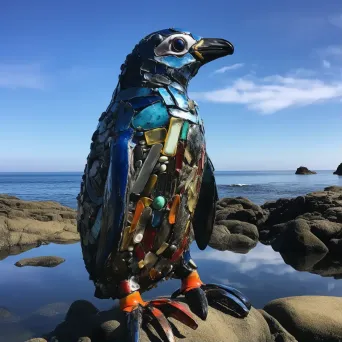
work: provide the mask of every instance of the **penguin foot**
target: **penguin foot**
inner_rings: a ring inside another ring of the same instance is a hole
[[[181,288],[174,292],[171,297],[173,299],[182,294],[184,294],[186,300],[191,310],[202,319],[205,320],[208,313],[208,304],[224,312],[232,312],[242,318],[247,316],[251,308],[251,304],[247,298],[241,292],[234,288],[226,285],[214,284],[203,284],[200,279],[197,271],[193,271],[187,278],[183,279]]]
[[[128,342],[140,342],[140,328],[143,323],[149,323],[152,325],[163,341],[169,342],[173,342],[175,341],[173,332],[167,317],[171,317],[179,321],[195,330],[198,326],[192,317],[192,315],[182,303],[165,298],[161,298],[146,302],[143,301],[138,291],[137,291],[130,294],[126,297],[120,300],[120,307],[126,314],[128,333]]]

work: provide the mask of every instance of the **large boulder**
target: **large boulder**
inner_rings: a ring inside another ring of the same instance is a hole
[[[342,341],[342,298],[338,297],[316,296],[302,296],[298,297],[292,297],[277,299],[272,301],[265,306],[264,310],[277,320],[278,322],[300,342],[310,342],[317,341],[338,342]]]
[[[342,176],[342,162],[337,168],[335,172],[332,174],[335,174],[341,176]]]
[[[63,206],[57,202],[47,201],[25,201],[13,196],[4,195],[0,195],[0,260],[10,255],[15,254],[48,242],[63,243],[70,243],[79,241],[79,236],[76,226],[76,213],[73,209]]]
[[[261,207],[255,204],[248,199],[241,197],[235,198],[224,198],[217,202],[217,209],[214,228],[209,245],[211,247],[218,250],[227,250],[238,253],[246,253],[257,245],[259,239],[258,226],[266,220],[267,214]]]
[[[210,307],[208,317],[206,321],[202,321],[196,315],[194,318],[198,324],[198,328],[194,331],[173,318],[169,318],[175,337],[175,341],[227,342],[272,342],[276,341],[289,342],[296,342],[296,339],[292,336],[273,318],[269,316],[266,312],[252,308],[250,314],[244,319],[227,314]],[[65,321],[58,325],[55,330],[45,337],[48,340],[54,337],[60,342],[74,342],[79,341],[79,338],[90,338],[92,342],[101,341],[123,341],[127,334],[124,314],[117,307],[107,311],[99,312],[91,303],[82,300],[74,302],[67,313]],[[160,337],[151,326],[149,325],[142,331],[141,342],[154,341],[161,341]]]
[[[301,166],[296,170],[295,174],[300,175],[307,175],[316,174],[316,172],[314,171],[309,170],[307,167]]]

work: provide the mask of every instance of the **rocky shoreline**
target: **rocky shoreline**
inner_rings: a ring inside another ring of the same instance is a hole
[[[76,211],[53,201],[25,201],[13,196],[0,194],[0,261],[10,255],[16,255],[35,247],[52,242],[55,243],[73,243],[79,241],[79,236],[76,226]]]
[[[211,248],[245,254],[256,246],[258,242],[270,246],[282,255],[284,261],[296,269],[339,279],[342,278],[342,187],[329,187],[321,191],[294,198],[267,202],[260,206],[243,197],[221,199],[218,203],[214,230],[210,243]],[[262,309],[253,308],[249,316],[243,319],[223,313],[213,308],[210,309],[208,320],[204,322],[195,317],[200,327],[195,331],[170,318],[177,340],[198,341],[211,341],[214,334],[215,341],[242,342],[246,341],[279,342],[338,341],[342,341],[342,299],[334,297],[302,296],[283,298],[271,301]],[[74,243],[79,241],[76,225],[76,211],[54,202],[32,202],[24,201],[12,196],[0,195],[0,260],[11,254],[18,254],[31,248],[50,243]],[[71,305],[64,321],[49,334],[29,341],[33,342],[44,341],[94,341],[121,341],[125,334],[122,313],[116,308],[101,313],[91,303],[84,301],[76,301]],[[143,333],[142,341],[160,341],[156,332]],[[44,257],[23,262],[36,263],[47,262]],[[53,258],[51,263],[63,261]]]
[[[314,255],[323,257],[328,254],[342,256],[342,187],[332,186],[319,191],[289,199],[282,198],[275,201],[267,202],[260,206],[243,197],[229,198],[224,198],[218,201],[215,224],[209,246],[220,251],[227,250],[237,253],[246,253],[256,246],[258,242],[267,245],[271,245],[273,249],[285,256],[289,254],[304,255]],[[13,196],[0,195],[0,260],[9,255],[15,255],[32,248],[49,243],[74,243],[80,240],[76,225],[76,211],[72,209],[55,202],[27,201],[21,200]]]

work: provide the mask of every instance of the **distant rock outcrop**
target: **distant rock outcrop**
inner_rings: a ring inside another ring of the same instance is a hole
[[[342,162],[337,168],[335,172],[332,174],[335,174],[341,176],[342,176]]]
[[[79,236],[76,226],[76,212],[72,209],[55,202],[49,201],[25,201],[13,196],[5,195],[0,194],[0,260],[10,255],[16,254],[37,246],[51,242],[60,243],[70,243],[79,241]]]
[[[314,171],[309,170],[307,167],[301,166],[296,170],[295,174],[300,175],[307,175],[316,174],[316,172]]]

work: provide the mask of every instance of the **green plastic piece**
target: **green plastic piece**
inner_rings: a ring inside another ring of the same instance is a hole
[[[185,121],[183,124],[181,132],[181,140],[186,140],[187,138],[187,136],[189,128],[189,122]]]
[[[153,201],[152,206],[154,209],[159,210],[160,210],[165,206],[166,202],[165,198],[162,196],[157,196]]]

